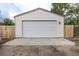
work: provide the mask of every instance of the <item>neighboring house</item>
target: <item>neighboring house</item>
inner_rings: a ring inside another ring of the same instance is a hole
[[[51,13],[50,11],[40,8],[38,8],[33,10],[17,15],[13,18],[15,18],[15,29],[16,27],[15,32],[16,30],[16,35],[14,36],[19,37],[31,38],[34,37],[52,37],[50,38],[55,37],[64,37],[64,17],[61,16],[54,13]]]

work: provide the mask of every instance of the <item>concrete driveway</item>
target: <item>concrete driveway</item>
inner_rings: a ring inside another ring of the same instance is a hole
[[[12,40],[3,44],[4,45],[63,45],[61,46],[68,45],[68,46],[71,45],[75,45],[75,43],[66,39],[62,38],[30,38],[26,39],[22,38],[19,38]]]
[[[34,55],[39,56],[46,56],[44,55],[49,56],[54,56],[52,55],[57,56],[57,55],[61,56],[59,55],[63,56],[64,54],[64,56],[75,55],[79,55],[79,51],[78,53],[79,49],[79,48],[78,48],[74,46],[75,44],[75,43],[66,39],[62,38],[54,38],[50,39],[52,38],[48,39],[50,38],[44,38],[42,39],[38,38],[40,39],[34,38],[29,39],[17,38],[19,39],[15,39],[5,43],[1,45],[0,46],[0,55],[3,56],[36,56]],[[74,49],[75,48],[77,49]],[[75,52],[76,51],[78,52]]]

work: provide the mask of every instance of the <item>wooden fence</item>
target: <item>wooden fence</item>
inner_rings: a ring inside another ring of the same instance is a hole
[[[15,26],[0,26],[0,37],[3,38],[15,38]],[[66,38],[70,37],[74,37],[74,25],[65,25],[64,28],[64,37]]]
[[[74,25],[65,25],[64,28],[64,36],[65,38],[74,37]]]
[[[12,39],[10,38],[15,38],[15,26],[0,26],[0,37],[3,38],[9,38]]]

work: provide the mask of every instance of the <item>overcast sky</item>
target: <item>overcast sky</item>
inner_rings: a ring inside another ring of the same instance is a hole
[[[26,1],[26,3],[0,3],[0,18],[3,17],[10,17],[12,20],[14,16],[20,13],[28,11],[39,7],[42,8],[49,10],[50,10],[51,6],[51,2],[48,2],[48,0],[44,1],[46,0],[30,0]],[[46,1],[43,3],[41,2]]]

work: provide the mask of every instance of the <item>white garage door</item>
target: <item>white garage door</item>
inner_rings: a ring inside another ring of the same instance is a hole
[[[35,20],[31,21],[32,20],[28,21],[30,20],[26,21],[22,21],[24,22],[22,23],[23,25],[22,26],[23,30],[22,28],[23,37],[56,37],[57,35],[57,30],[56,32],[57,28],[57,21],[55,20],[51,21],[53,20],[39,20],[35,21],[37,20],[33,21]]]

